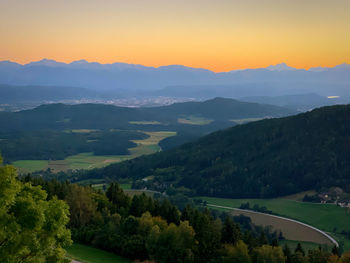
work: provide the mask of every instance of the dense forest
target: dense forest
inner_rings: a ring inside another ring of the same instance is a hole
[[[124,193],[117,183],[111,183],[105,191],[96,190],[90,186],[85,186],[52,180],[46,181],[39,177],[24,176],[18,179],[12,166],[0,166],[0,216],[0,260],[7,263],[18,262],[28,263],[41,262],[66,262],[64,247],[70,245],[72,241],[82,243],[112,252],[130,259],[141,260],[150,260],[158,263],[199,262],[226,263],[232,262],[261,263],[267,262],[286,263],[312,263],[349,262],[350,253],[341,254],[341,250],[335,246],[331,251],[321,248],[305,251],[299,243],[294,252],[286,245],[282,248],[279,244],[279,240],[283,239],[283,233],[273,232],[267,227],[263,228],[252,224],[249,218],[241,215],[233,217],[229,214],[214,212],[205,208],[199,209],[189,204],[180,211],[167,198],[160,196],[155,199],[144,194],[130,196]]]
[[[87,131],[83,132],[42,130],[42,131],[26,131],[0,133],[0,150],[2,155],[6,156],[5,162],[10,162],[18,160],[60,160],[72,155],[84,152],[92,152],[96,155],[125,155],[130,153],[128,149],[137,145],[130,140],[145,139],[148,135],[140,132],[130,131]]]
[[[267,227],[263,228],[252,224],[249,217],[241,216],[233,217],[229,214],[216,212],[205,209],[200,210],[188,204],[181,212],[165,198],[154,199],[143,194],[130,196],[124,193],[117,183],[111,183],[105,192],[97,191],[88,186],[81,186],[66,182],[60,183],[56,181],[44,181],[40,178],[23,177],[22,181],[42,186],[48,193],[48,199],[58,196],[58,198],[66,201],[70,208],[70,218],[69,227],[74,241],[103,249],[134,260],[150,260],[160,263],[195,262],[212,262],[225,263],[234,262],[247,263],[274,262],[278,263],[289,262],[293,263],[302,262],[326,263],[330,260],[339,260],[340,250],[334,246],[331,252],[322,248],[311,250],[307,252],[299,244],[294,252],[287,246],[282,247],[277,244],[284,236],[279,232],[273,232]],[[347,258],[349,254],[344,254],[343,258]]]
[[[346,190],[350,191],[350,180],[348,175],[350,170],[350,105],[344,106],[337,106],[325,107],[291,117],[264,120],[236,126],[229,129],[213,133],[198,140],[174,149],[116,164],[100,169],[74,174],[78,179],[97,178],[104,178],[111,180],[123,178],[129,178],[135,181],[134,187],[139,188],[145,187],[163,192],[171,186],[180,189],[190,189],[193,194],[226,197],[274,197],[322,187],[340,186]],[[141,180],[151,175],[153,180]]]

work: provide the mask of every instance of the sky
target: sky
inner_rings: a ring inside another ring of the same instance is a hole
[[[333,66],[343,63],[350,63],[350,0],[344,0],[0,0],[0,60],[11,60],[22,64],[46,58],[66,62],[83,59],[104,63],[123,62],[157,67],[162,65],[179,64],[187,66],[205,68],[218,72],[246,68],[259,68],[283,62],[297,68],[308,68],[318,66]]]

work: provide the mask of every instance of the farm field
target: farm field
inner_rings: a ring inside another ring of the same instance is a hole
[[[155,153],[161,150],[158,143],[165,138],[176,135],[176,132],[159,131],[157,132],[144,132],[150,136],[143,140],[134,140],[137,146],[129,149],[130,155],[93,155],[93,153],[81,153],[76,155],[70,156],[63,160],[21,160],[13,162],[13,164],[19,171],[19,173],[24,173],[33,172],[41,170],[45,170],[49,168],[55,172],[64,171],[71,169],[87,169],[100,168],[108,165],[115,162],[119,162],[130,159],[135,158],[142,155]]]
[[[84,263],[130,263],[131,261],[122,257],[116,255],[108,252],[87,246],[79,244],[74,244],[70,247],[66,249],[68,258],[80,261]]]
[[[213,120],[208,119],[201,117],[190,115],[191,116],[181,117],[183,118],[178,118],[178,123],[184,124],[199,125],[205,125],[210,124]]]
[[[249,202],[251,207],[257,204],[260,206],[265,206],[275,214],[297,220],[316,227],[328,232],[333,232],[335,225],[338,230],[350,230],[350,213],[348,210],[332,204],[320,204],[300,202],[281,198],[271,199],[229,199],[205,197],[200,198],[211,204],[234,207],[235,208],[239,208],[241,204]]]
[[[157,125],[162,124],[158,121],[129,121],[130,124],[141,125]]]
[[[38,171],[39,170],[43,170],[48,168],[48,161],[46,160],[20,160],[12,163],[19,171],[21,173]]]
[[[333,234],[335,232],[339,233],[343,230],[350,230],[350,211],[332,204],[317,204],[300,202],[281,198],[271,199],[229,199],[205,197],[200,198],[210,204],[239,208],[241,204],[249,202],[251,207],[255,205],[264,206],[275,214],[300,221],[330,233],[333,236],[339,241],[343,241],[346,249],[350,249],[350,241]]]

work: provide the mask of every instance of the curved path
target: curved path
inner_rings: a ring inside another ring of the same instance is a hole
[[[239,212],[254,214],[261,215],[273,218],[275,219],[284,220],[287,222],[290,222],[295,223],[307,228],[315,231],[320,234],[327,239],[333,244],[337,246],[338,247],[339,245],[337,241],[335,239],[325,232],[319,229],[312,226],[296,220],[280,216],[273,215],[249,210],[236,208],[224,206],[209,204],[207,204],[207,206],[232,210]],[[309,240],[304,240],[307,241]]]

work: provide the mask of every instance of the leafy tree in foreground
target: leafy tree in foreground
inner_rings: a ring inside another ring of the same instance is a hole
[[[0,262],[5,263],[19,262],[24,263],[59,262],[70,262],[65,257],[65,251],[63,247],[71,244],[70,231],[65,227],[69,220],[69,213],[68,206],[62,201],[56,198],[46,201],[47,195],[40,187],[33,186],[29,183],[22,183],[16,179],[16,170],[11,166],[0,166]],[[0,163],[2,161],[0,156]]]

